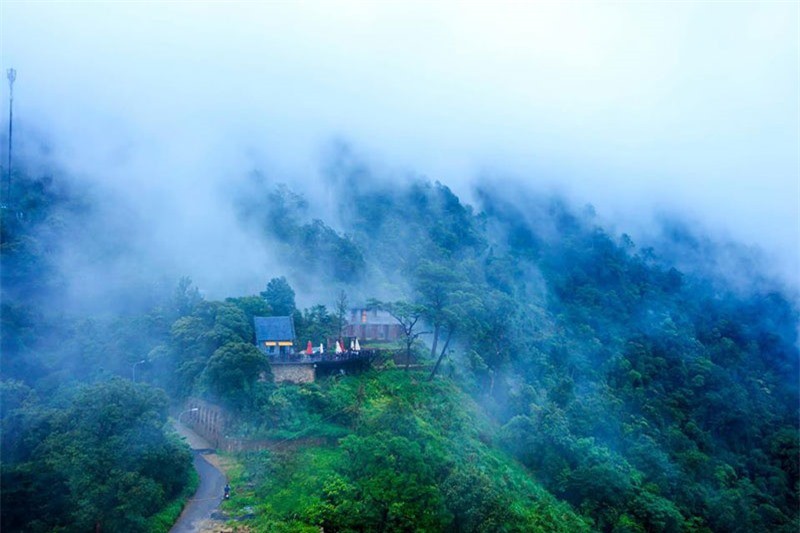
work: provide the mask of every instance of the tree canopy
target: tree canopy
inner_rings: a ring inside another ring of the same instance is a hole
[[[291,316],[296,309],[295,304],[295,293],[285,277],[282,276],[278,278],[272,278],[268,283],[265,291],[261,292],[261,295],[272,309],[272,313],[276,316]]]

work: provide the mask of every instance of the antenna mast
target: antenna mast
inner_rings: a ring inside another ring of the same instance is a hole
[[[9,84],[9,124],[8,147],[8,156],[6,192],[6,203],[9,208],[11,204],[11,183],[12,161],[12,144],[13,122],[13,85],[16,78],[16,70],[10,67],[7,71],[7,77]]]

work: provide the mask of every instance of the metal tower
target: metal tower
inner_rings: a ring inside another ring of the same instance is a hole
[[[13,85],[16,78],[16,70],[10,67],[7,71],[7,77],[9,84],[9,123],[8,146],[8,159],[6,183],[6,205],[9,209],[11,205],[11,184],[12,162],[12,144],[13,122]]]

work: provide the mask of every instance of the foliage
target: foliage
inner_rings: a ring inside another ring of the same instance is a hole
[[[263,297],[259,296],[243,296],[245,297],[231,298],[226,298],[226,302],[234,305],[243,311],[246,315],[248,324],[253,324],[253,318],[259,316],[263,317],[268,316],[273,316],[273,310]],[[256,338],[248,339],[254,342]]]
[[[100,526],[109,530],[146,531],[149,517],[157,513],[166,503],[179,495],[188,481],[191,462],[189,451],[165,433],[167,399],[164,393],[145,385],[135,385],[126,380],[114,379],[79,389],[65,409],[43,409],[36,405],[21,405],[13,410],[13,415],[26,421],[22,438],[31,451],[24,461],[3,465],[3,529],[40,531],[63,527],[73,530],[88,530]]]
[[[260,187],[252,194],[239,199],[238,206],[241,216],[256,226],[266,239],[274,240],[276,255],[288,255],[293,259],[287,266],[292,272],[292,277],[311,282],[319,278],[329,281],[343,283],[355,283],[363,278],[366,268],[366,261],[361,249],[349,235],[339,233],[319,219],[311,217],[312,210],[307,200],[283,184],[272,186],[266,190],[261,189],[260,176],[254,176],[254,184]],[[289,315],[275,310],[278,315]]]
[[[274,316],[291,316],[295,310],[295,293],[284,276],[277,278],[272,278],[268,283],[265,290],[261,294],[271,308]]]
[[[169,336],[163,343],[152,350],[148,358],[159,372],[160,379],[158,383],[172,390],[175,397],[180,398],[200,390],[203,372],[218,349],[231,345],[248,344],[254,351],[254,326],[245,309],[253,310],[252,301],[239,299],[225,302],[201,302],[195,306],[191,314],[179,317],[169,328]],[[210,383],[214,386],[213,378]]]
[[[337,338],[339,331],[337,317],[329,313],[325,305],[316,305],[308,309],[305,309],[299,319],[295,321],[295,325],[297,337],[302,349],[305,349],[307,341],[311,341],[314,346],[324,343],[327,344],[328,339]]]
[[[720,249],[739,266],[753,264],[733,247],[715,247],[683,226],[668,225],[661,239],[642,247],[599,226],[591,208],[576,211],[560,198],[495,187],[476,188],[477,213],[444,185],[419,179],[383,181],[344,150],[327,167],[329,181],[349,192],[337,211],[339,232],[310,216],[308,202],[285,187],[268,187],[238,205],[245,221],[255,221],[306,297],[310,287],[346,288],[355,299],[379,294],[405,329],[406,362],[423,338],[436,365],[429,376],[390,371],[300,387],[268,387],[253,380],[266,366],[254,347],[253,315],[293,315],[301,341],[318,342],[341,331],[342,303],[331,313],[321,304],[299,312],[286,277],[272,279],[263,294],[208,302],[186,277],[171,292],[160,279],[143,294],[133,288],[109,314],[71,314],[61,303],[65,280],[57,262],[64,245],[90,233],[91,194],[62,187],[57,179],[17,176],[19,208],[0,211],[3,376],[2,429],[3,529],[47,530],[92,529],[98,520],[109,530],[140,531],[185,485],[186,453],[163,436],[164,392],[109,378],[132,377],[163,387],[176,402],[191,394],[226,402],[241,416],[242,431],[292,441],[307,438],[331,444],[248,456],[242,477],[255,488],[235,495],[256,507],[258,527],[271,530],[356,529],[502,530],[705,531],[797,531],[800,512],[800,436],[796,297],[753,270],[718,275],[709,265],[721,265]]]
[[[188,480],[182,492],[178,495],[158,513],[148,519],[148,533],[166,533],[170,531],[178,519],[188,501],[195,493],[199,485],[199,477],[196,471],[190,470],[188,474]]]
[[[179,317],[191,314],[200,303],[202,299],[197,288],[193,286],[190,278],[185,276],[180,279],[173,298],[175,316]]]
[[[407,371],[412,361],[412,347],[417,339],[422,335],[418,327],[425,311],[424,307],[421,305],[402,300],[393,302],[383,302],[373,299],[368,302],[368,309],[378,309],[388,312],[397,322],[400,326],[404,337],[406,367]]]
[[[252,344],[239,342],[232,342],[224,345],[215,351],[206,365],[204,372],[205,380],[211,393],[225,405],[236,411],[253,410],[264,396],[266,384],[272,382],[272,375],[267,357]]]
[[[233,485],[238,487],[227,510],[236,515],[243,506],[255,506],[257,516],[251,522],[256,529],[300,530],[314,526],[337,531],[587,531],[587,525],[562,503],[552,498],[513,462],[484,443],[492,427],[472,402],[449,383],[419,381],[419,374],[394,371],[327,381],[321,384],[281,387],[290,398],[292,415],[307,419],[318,417],[337,423],[346,434],[335,447],[306,445],[293,451],[242,453],[243,468],[234,473]],[[310,434],[302,433],[295,438],[304,439]]]
[[[481,188],[477,192],[482,212],[476,215],[443,185],[414,180],[406,187],[375,184],[368,169],[344,154],[330,166],[331,178],[351,190],[344,212],[345,228],[360,249],[369,250],[368,264],[396,286],[407,287],[404,298],[393,303],[375,300],[370,304],[392,310],[405,330],[406,349],[430,329],[430,353],[437,367],[450,357],[450,376],[482,402],[501,429],[499,444],[522,462],[551,493],[571,504],[598,529],[608,531],[791,530],[798,522],[798,395],[797,310],[785,294],[762,279],[747,291],[733,290],[705,269],[681,270],[647,246],[639,249],[628,235],[613,236],[597,224],[592,207],[577,213],[563,199]],[[364,401],[356,401],[334,418],[357,434],[342,445],[396,455],[389,447],[409,423],[401,417],[384,433],[362,416]],[[342,467],[336,473],[323,515],[333,521],[359,513],[352,499],[382,505]],[[306,418],[293,407],[278,409],[273,402],[272,421],[300,427]],[[470,500],[468,487],[479,471],[453,478],[451,494]],[[473,503],[460,508],[480,508],[476,501],[494,501],[492,493],[477,490]],[[409,441],[432,443],[427,433]],[[681,242],[700,242],[688,237],[683,230]],[[376,455],[363,468],[380,463]],[[437,489],[450,486],[437,477]],[[457,514],[469,525],[469,512]],[[429,498],[434,510],[440,500]],[[353,456],[347,466],[359,466]]]

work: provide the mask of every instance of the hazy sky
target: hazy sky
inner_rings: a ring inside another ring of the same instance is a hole
[[[363,153],[391,168],[411,170],[449,184],[466,196],[475,177],[529,181],[533,187],[558,188],[579,203],[593,202],[598,212],[634,234],[657,210],[680,211],[716,234],[763,247],[779,273],[796,281],[800,268],[800,35],[798,2],[529,3],[325,2],[5,2],[0,5],[1,64],[18,69],[14,113],[21,130],[45,136],[63,166],[89,179],[105,181],[120,196],[137,198],[154,211],[147,216],[166,254],[180,241],[179,267],[189,271],[193,252],[233,230],[236,221],[227,214],[207,220],[226,178],[258,166],[291,179],[313,179],[320,169],[320,155],[333,137],[347,138]],[[250,262],[254,269],[241,274],[241,285],[262,274],[268,251],[234,252],[232,263]],[[247,245],[249,236],[238,233],[213,250],[222,258]]]

